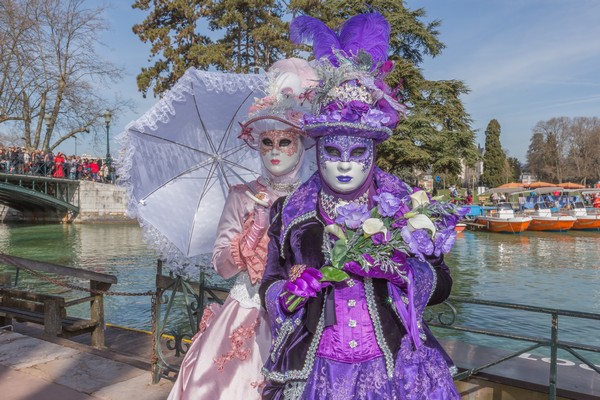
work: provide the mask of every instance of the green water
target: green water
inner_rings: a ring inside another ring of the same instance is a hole
[[[469,231],[459,234],[453,251],[447,258],[454,280],[453,294],[473,298],[517,303],[570,310],[600,313],[600,232],[572,232],[560,233],[526,232],[520,236]],[[154,289],[156,258],[143,242],[138,225],[0,225],[0,251],[8,254],[117,275],[118,283],[111,288],[115,291],[142,292]],[[461,322],[529,335],[549,337],[550,317],[478,306],[464,305],[458,308]],[[150,329],[150,297],[123,297],[107,296],[105,305],[107,322],[142,329]],[[560,318],[560,339],[591,344],[600,346],[599,322]],[[18,285],[54,293],[60,292],[67,297],[83,296],[81,292],[75,292],[40,282],[22,271]],[[461,339],[494,346],[508,346],[505,341],[460,333]],[[7,267],[0,266],[2,271],[15,271]]]

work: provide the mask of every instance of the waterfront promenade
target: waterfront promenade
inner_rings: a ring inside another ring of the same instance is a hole
[[[107,357],[100,355],[109,352],[96,351],[88,346],[68,340],[57,338],[52,341],[48,341],[32,336],[6,330],[0,330],[0,391],[2,400],[78,400],[82,399],[129,400],[136,398],[147,400],[162,400],[167,397],[173,382],[164,379],[154,386],[151,382],[151,372],[143,363],[132,362],[114,355]]]

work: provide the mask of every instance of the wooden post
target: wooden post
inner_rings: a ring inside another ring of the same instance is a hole
[[[44,302],[44,333],[49,336],[60,336],[62,333],[62,317],[60,312],[60,308],[59,299],[46,299]]]
[[[152,311],[153,315],[152,324],[152,334],[154,337],[151,361],[152,379],[152,383],[156,385],[159,381],[161,376],[161,369],[158,364],[159,356],[159,350],[161,346],[161,335],[158,331],[158,320],[160,317],[160,302],[164,289],[159,283],[162,277],[162,260],[158,259],[157,262],[156,285],[156,291],[157,295],[156,300],[152,305],[153,309]]]
[[[94,347],[104,347],[105,343],[105,326],[104,313],[103,294],[96,294],[92,293],[93,299],[90,303],[90,319],[97,322],[97,324],[93,329],[91,335],[91,345]],[[92,280],[90,280],[90,290],[98,290],[105,291],[109,289],[111,285],[108,283],[104,283]]]

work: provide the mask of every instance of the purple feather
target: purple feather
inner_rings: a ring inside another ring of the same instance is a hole
[[[321,21],[315,18],[307,16],[299,16],[292,21],[290,25],[290,38],[293,43],[298,44],[312,44],[313,48],[313,53],[316,59],[320,59],[326,56],[335,66],[339,65],[333,53],[333,49],[341,49],[340,42],[335,32]]]
[[[363,50],[371,54],[374,64],[387,60],[388,56],[388,49],[390,37],[390,25],[383,15],[376,13],[369,13],[354,16],[345,22],[342,27],[339,34],[339,40],[341,44],[341,48],[347,53],[356,55],[359,50]]]

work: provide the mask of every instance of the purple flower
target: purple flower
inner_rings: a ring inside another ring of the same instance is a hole
[[[383,192],[378,195],[374,196],[374,200],[378,203],[378,211],[382,216],[387,217],[393,216],[397,212],[399,211],[401,204],[401,200],[392,194],[388,192]]]
[[[362,115],[369,111],[369,105],[361,101],[357,100],[353,100],[348,103],[343,109],[341,114],[344,121],[355,122],[360,120]]]
[[[389,116],[381,111],[375,109],[371,109],[365,114],[361,117],[361,122],[371,127],[379,127],[386,124],[389,120]]]
[[[343,109],[343,103],[342,103],[339,101],[335,101],[331,103],[330,103],[323,109],[323,113],[328,113],[336,111],[339,111]]]
[[[455,242],[456,238],[456,232],[453,226],[445,230],[439,231],[436,233],[434,246],[435,244],[434,255],[437,257],[441,255],[441,254],[445,254],[449,253],[453,246]]]
[[[390,233],[387,229],[385,233],[381,232],[379,232],[371,236],[372,241],[375,245],[379,245],[383,244],[388,243],[391,238],[391,234]]]
[[[401,233],[403,240],[408,244],[410,249],[418,258],[423,259],[423,255],[429,255],[433,254],[434,249],[434,245],[428,234],[426,230],[422,229],[419,229],[411,232],[407,227],[402,227]]]
[[[398,210],[397,211],[394,215],[394,221],[391,226],[393,227],[391,228],[401,228],[407,225],[407,221],[404,217],[403,219],[404,214],[408,213],[411,209],[406,203],[402,202],[401,203]]]
[[[340,225],[345,224],[347,228],[354,229],[358,229],[363,222],[370,217],[370,213],[368,207],[364,204],[360,205],[352,203],[349,203],[344,205],[337,208],[337,213],[338,215],[335,222]]]
[[[455,226],[460,218],[460,216],[455,214],[444,214],[440,220],[435,222],[436,228],[441,229],[452,227],[453,230]]]

